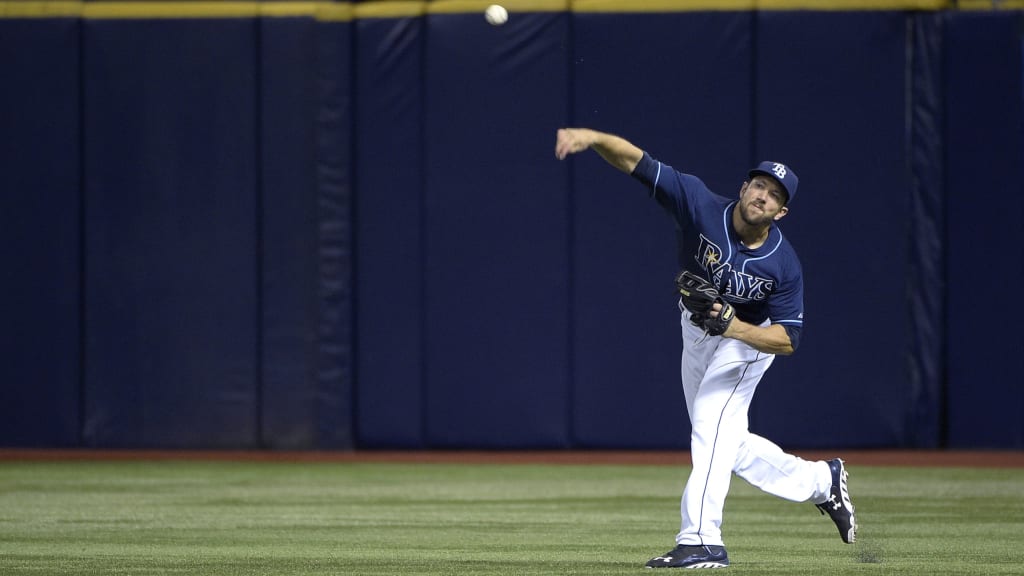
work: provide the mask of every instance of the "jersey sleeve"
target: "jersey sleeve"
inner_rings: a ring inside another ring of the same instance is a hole
[[[783,274],[778,287],[773,293],[769,300],[768,313],[772,323],[782,325],[790,338],[794,352],[799,345],[800,337],[802,332],[804,311],[803,306],[803,280],[800,265],[794,256],[787,266],[783,268]]]
[[[710,198],[713,194],[700,179],[695,176],[679,172],[670,166],[655,159],[645,151],[643,157],[632,172],[632,176],[646,186],[652,198],[681,224],[684,219],[693,222],[696,208],[703,198]]]

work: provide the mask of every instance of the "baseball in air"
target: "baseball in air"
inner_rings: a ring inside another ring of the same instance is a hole
[[[508,19],[508,12],[503,6],[495,4],[496,5],[490,5],[485,11],[485,18],[488,23],[494,26],[499,26],[504,24]]]

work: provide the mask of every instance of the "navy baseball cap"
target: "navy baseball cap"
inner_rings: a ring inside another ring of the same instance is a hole
[[[756,168],[749,170],[748,177],[752,178],[757,174],[769,176],[776,179],[782,186],[788,195],[787,204],[792,201],[795,196],[798,185],[798,178],[794,171],[784,164],[776,162],[767,161],[762,161]]]

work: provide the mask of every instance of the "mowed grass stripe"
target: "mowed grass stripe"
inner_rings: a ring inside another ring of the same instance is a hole
[[[663,466],[212,462],[0,462],[0,574],[401,574],[444,575],[638,574],[647,558],[669,550],[678,524],[678,500],[688,469]],[[1024,565],[1024,469],[862,467],[850,462],[851,488],[861,528],[857,545],[842,545],[834,526],[811,505],[779,501],[734,478],[723,529],[732,562],[729,573],[794,575],[853,574],[1020,574]]]

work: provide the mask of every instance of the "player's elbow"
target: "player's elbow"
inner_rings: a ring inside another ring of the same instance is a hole
[[[801,327],[792,325],[783,325],[784,331],[782,335],[784,342],[781,343],[781,348],[784,350],[779,352],[779,354],[788,356],[793,354],[799,345],[801,333]]]

